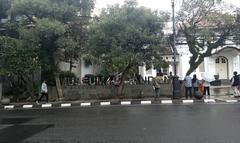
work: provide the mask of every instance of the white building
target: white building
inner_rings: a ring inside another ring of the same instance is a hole
[[[219,49],[214,52],[212,56],[208,57],[205,58],[203,62],[195,71],[197,73],[201,73],[203,72],[208,73],[214,75],[219,75],[219,79],[229,79],[233,76],[233,72],[236,71],[240,74],[240,47],[239,45],[235,45],[233,46],[229,46],[219,47]],[[180,45],[182,46],[177,46],[177,48],[178,54],[176,58],[177,66],[177,74],[179,77],[179,79],[183,79],[185,76],[190,66],[189,63],[190,58],[191,54],[185,44],[184,46]],[[141,70],[144,70],[143,66],[142,68],[140,68],[140,73],[143,77],[148,76],[156,76],[156,70],[151,69],[151,70],[145,72]],[[168,70],[169,72],[173,71],[173,64],[172,56],[173,55],[167,55],[163,57],[165,58],[164,59],[171,62],[172,64],[172,65],[170,65]],[[151,75],[148,73],[152,73]]]
[[[195,70],[196,73],[200,73],[205,72],[214,75],[219,75],[219,79],[230,79],[232,76],[234,71],[236,71],[240,74],[240,45],[233,45],[229,46],[228,44],[228,46],[220,47],[215,51],[214,52],[212,56],[205,58],[203,63]],[[179,79],[183,79],[185,76],[190,66],[189,61],[191,54],[188,50],[188,49],[187,45],[178,45],[176,46],[178,53],[176,57],[177,73],[179,77]],[[84,77],[84,75],[89,74],[98,74],[99,68],[101,67],[89,65],[91,66],[86,65],[83,60],[79,61],[79,62],[75,63],[75,68],[72,69],[73,74],[74,73],[80,78]],[[139,66],[139,73],[143,78],[147,78],[152,76],[155,77],[157,73],[156,69],[151,68],[153,69],[146,70],[145,66],[141,66],[140,68]],[[173,66],[173,55],[169,54],[171,55],[164,55],[162,58],[172,64],[170,64],[168,69],[163,69],[163,73],[167,74],[174,71]],[[69,71],[69,63],[61,63],[60,66],[62,71]]]

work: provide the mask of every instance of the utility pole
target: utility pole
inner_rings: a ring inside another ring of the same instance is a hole
[[[174,75],[172,80],[173,88],[173,94],[172,98],[175,99],[179,99],[180,97],[180,85],[177,74],[176,56],[176,32],[175,17],[175,0],[171,0],[172,4],[172,14],[173,30],[173,51],[174,59],[173,63],[174,71]]]
[[[3,76],[0,75],[0,104],[2,99],[2,95],[3,87],[2,89],[3,81]]]

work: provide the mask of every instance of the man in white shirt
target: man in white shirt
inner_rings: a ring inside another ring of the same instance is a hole
[[[210,98],[210,82],[203,80],[204,91],[204,95],[209,98]]]
[[[40,102],[43,97],[44,95],[46,98],[46,102],[48,102],[48,90],[46,82],[46,80],[44,80],[41,86],[41,97],[37,100],[36,101],[37,105],[39,102],[39,100]]]

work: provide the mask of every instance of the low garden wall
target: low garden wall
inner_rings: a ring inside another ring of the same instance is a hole
[[[64,87],[64,98],[67,99],[71,100],[76,99],[103,99],[116,98],[117,87],[115,86],[93,86],[85,85],[81,85],[79,86],[68,86]],[[143,84],[145,85],[125,85],[123,93],[124,93],[124,96],[120,98],[134,98],[153,97],[155,94],[152,85],[147,85]],[[162,84],[161,91],[161,95],[164,96],[170,96],[172,92],[170,84]]]
[[[64,98],[66,100],[76,100],[101,99],[105,99],[118,98],[116,97],[116,93],[117,89],[116,86],[102,86],[96,85],[98,86],[92,85],[93,86],[85,85],[79,85],[77,86],[66,86],[63,88]],[[145,84],[143,85],[125,85],[124,92],[124,97],[119,97],[122,98],[139,98],[154,97],[155,94],[152,85]],[[217,96],[228,95],[233,94],[232,90],[230,86],[212,86],[211,85],[210,90],[211,95]],[[161,89],[161,96],[166,97],[171,97],[172,93],[172,88],[171,84],[162,84]],[[50,88],[49,96],[50,94],[50,99],[56,99],[57,96],[55,87]],[[180,95],[184,97],[184,89],[183,85],[181,85],[180,90]]]

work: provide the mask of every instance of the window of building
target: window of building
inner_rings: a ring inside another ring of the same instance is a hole
[[[226,59],[222,58],[221,59],[222,63],[226,63]]]
[[[219,63],[219,58],[217,58],[215,62],[215,63]]]

